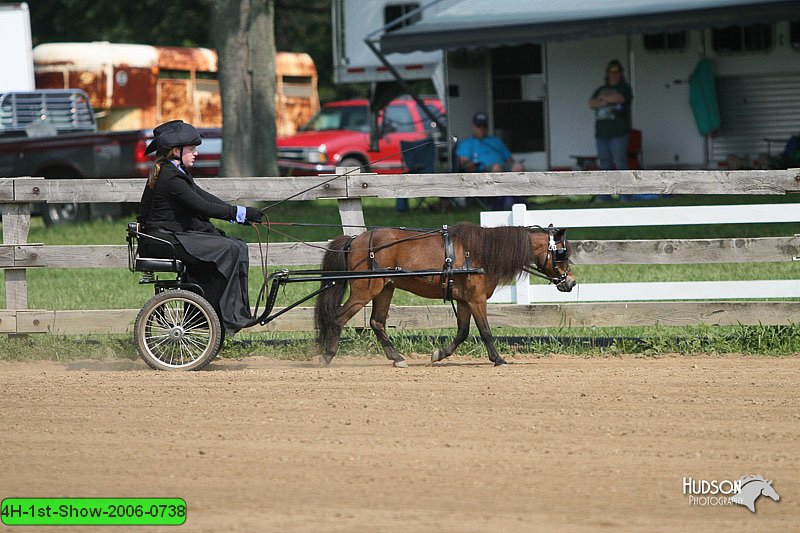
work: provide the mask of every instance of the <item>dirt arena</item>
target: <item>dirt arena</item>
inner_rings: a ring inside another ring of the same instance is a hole
[[[188,505],[188,520],[181,528],[127,528],[123,531],[451,531],[797,531],[800,523],[800,397],[797,384],[800,357],[775,358],[731,355],[645,358],[516,357],[506,367],[494,368],[484,359],[457,358],[432,368],[421,356],[406,369],[394,369],[382,358],[337,358],[331,368],[319,369],[313,363],[255,358],[219,361],[200,373],[150,372],[141,361],[1,363],[0,368],[0,497],[183,497]],[[712,480],[734,479],[756,473],[770,479],[781,498],[778,503],[764,496],[756,500],[756,514],[741,506],[690,506],[682,487],[684,477]],[[38,532],[45,528],[0,528]]]

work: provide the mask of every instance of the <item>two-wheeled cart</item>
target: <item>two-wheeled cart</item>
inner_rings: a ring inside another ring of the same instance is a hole
[[[223,329],[217,312],[205,297],[201,286],[186,281],[186,266],[174,255],[174,246],[169,242],[141,231],[139,223],[129,223],[127,228],[128,264],[130,271],[142,273],[141,284],[153,284],[155,294],[139,311],[134,324],[134,336],[139,354],[150,367],[159,370],[199,370],[209,364],[217,355],[222,345]],[[340,283],[355,279],[462,275],[485,273],[482,268],[443,269],[422,270],[386,269],[362,271],[280,270],[266,276],[256,305],[257,315],[246,327],[267,324],[287,312]],[[320,287],[279,311],[273,312],[280,288],[285,284],[319,282]],[[138,253],[138,242],[143,238],[169,245],[173,251],[173,258],[157,258],[141,257]],[[174,279],[159,279],[158,274],[174,274]],[[264,296],[264,309],[258,313],[259,303]]]

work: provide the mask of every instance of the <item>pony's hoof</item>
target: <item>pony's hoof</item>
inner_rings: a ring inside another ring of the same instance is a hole
[[[441,356],[441,351],[438,349],[434,349],[431,355],[431,363],[434,363],[439,361],[444,358],[442,357]]]
[[[499,359],[496,361],[494,361],[494,365],[495,367],[505,365],[507,364],[505,360],[503,359]]]
[[[328,358],[324,355],[320,355],[319,359],[319,363],[320,367],[327,367],[331,364],[332,358]]]
[[[399,361],[394,361],[393,365],[397,368],[407,368],[408,366],[407,362],[403,360]]]

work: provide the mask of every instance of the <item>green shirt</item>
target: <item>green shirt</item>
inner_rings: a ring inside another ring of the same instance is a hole
[[[591,97],[592,99],[605,94],[619,93],[624,97],[625,102],[621,104],[611,104],[595,109],[595,137],[607,138],[620,136],[629,132],[631,128],[631,117],[630,108],[633,97],[632,90],[629,84],[623,81],[614,86],[604,85],[596,89]]]

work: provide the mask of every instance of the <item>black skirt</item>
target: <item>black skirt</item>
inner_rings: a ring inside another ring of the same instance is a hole
[[[217,312],[227,335],[233,335],[252,321],[248,292],[248,280],[249,258],[247,245],[242,240],[225,236],[216,230],[204,232],[171,232],[160,230],[154,230],[153,235],[168,241],[174,245],[176,257],[186,265],[187,270],[185,281],[199,285],[203,289],[206,299],[210,302]],[[140,239],[140,255],[154,257],[172,258],[172,249],[167,245],[146,239]]]

